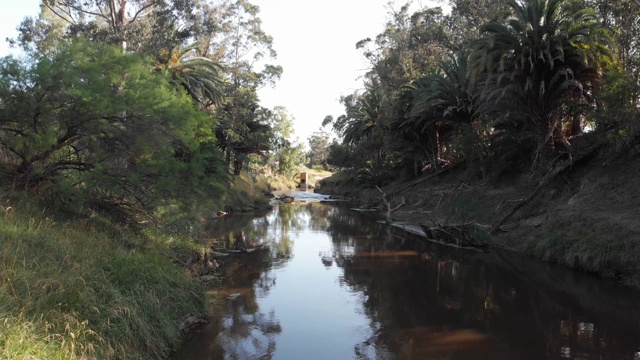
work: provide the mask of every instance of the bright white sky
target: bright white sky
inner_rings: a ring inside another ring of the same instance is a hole
[[[284,74],[274,89],[267,88],[260,91],[261,105],[270,108],[279,105],[284,106],[294,116],[295,136],[301,142],[307,144],[307,139],[313,132],[318,131],[325,116],[332,115],[336,118],[344,112],[337,99],[363,87],[360,77],[366,72],[368,65],[361,53],[355,47],[356,42],[368,37],[373,38],[384,29],[389,0],[254,0],[250,2],[260,6],[264,31],[273,37],[278,57],[273,63],[283,66]],[[4,38],[17,36],[16,28],[25,16],[38,16],[40,0],[17,0],[5,6],[0,14],[0,57],[10,53]],[[405,2],[396,0],[394,5],[396,9]],[[422,1],[423,5],[432,4],[432,1]]]

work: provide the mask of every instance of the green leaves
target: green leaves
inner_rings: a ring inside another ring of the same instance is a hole
[[[381,108],[382,104],[381,93],[378,91],[370,91],[357,98],[354,105],[348,106],[347,113],[347,121],[343,129],[344,141],[345,144],[356,144],[362,140],[368,138],[372,138],[379,134],[383,126]]]
[[[176,85],[185,89],[193,99],[197,102],[204,108],[221,103],[224,97],[224,91],[225,81],[222,74],[224,69],[221,64],[205,57],[197,56],[197,46],[194,45],[183,48],[185,49],[175,48],[170,51],[163,51],[162,56],[156,68],[161,71],[168,71]]]
[[[481,38],[475,42],[472,60],[475,78],[481,79],[483,85],[478,91],[481,105],[480,109],[483,114],[495,113],[506,114],[530,129],[539,130],[542,135],[540,139],[541,145],[548,141],[553,144],[567,143],[560,119],[563,105],[587,97],[589,90],[594,88],[602,68],[612,57],[607,47],[612,41],[599,23],[593,9],[573,10],[568,2],[561,0],[512,0],[508,2],[514,16],[506,22],[492,22],[484,26]]]
[[[208,146],[215,138],[212,131],[213,121],[207,114],[197,109],[188,95],[172,86],[172,79],[164,72],[152,72],[150,64],[138,56],[124,53],[118,48],[80,42],[62,47],[53,58],[41,57],[36,59],[31,69],[24,67],[18,71],[14,60],[4,59],[0,65],[1,72],[14,73],[13,78],[24,81],[4,81],[0,83],[0,120],[0,162],[13,170],[14,180],[28,187],[42,190],[47,183],[45,193],[77,207],[118,208],[132,218],[138,218],[144,214],[150,215],[161,206],[193,203],[203,200],[202,193],[220,194],[221,175],[215,165],[220,158],[214,146]]]

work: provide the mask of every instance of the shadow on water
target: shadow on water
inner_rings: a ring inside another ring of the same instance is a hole
[[[231,216],[219,219],[210,225],[208,232],[215,246],[231,249],[244,249],[256,246],[265,250],[242,254],[225,259],[228,277],[210,293],[214,310],[219,315],[187,341],[173,359],[531,359],[640,359],[640,312],[637,292],[585,274],[566,270],[547,263],[504,252],[479,252],[448,248],[429,243],[337,204],[310,202],[276,206],[271,212],[251,217]]]

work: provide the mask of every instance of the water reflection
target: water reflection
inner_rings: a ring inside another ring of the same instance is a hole
[[[565,271],[549,264],[507,253],[493,252],[485,253],[438,247],[335,204],[305,203],[278,206],[271,212],[255,218],[232,217],[220,219],[208,229],[209,241],[228,249],[260,249],[229,257],[226,264],[229,274],[221,288],[212,294],[221,317],[190,342],[176,355],[176,359],[538,359],[640,359],[640,312],[636,307],[638,296],[634,292],[580,273]]]

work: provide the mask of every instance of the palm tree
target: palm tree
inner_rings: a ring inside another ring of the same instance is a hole
[[[353,98],[343,99],[346,106],[346,114],[342,116],[338,119],[343,137],[343,143],[347,145],[360,146],[371,151],[373,159],[376,164],[380,164],[383,159],[385,153],[384,148],[384,139],[383,134],[387,127],[384,123],[382,108],[382,95],[379,89],[367,90],[363,95]]]
[[[349,106],[347,110],[347,119],[343,129],[344,144],[356,144],[365,139],[371,139],[379,135],[382,124],[382,110],[381,93],[376,90],[370,90],[355,100],[355,104]]]
[[[475,42],[471,59],[478,90],[480,113],[500,120],[493,124],[494,128],[510,131],[528,131],[538,139],[539,149],[545,144],[551,144],[552,149],[559,144],[568,144],[567,134],[563,130],[563,106],[589,98],[602,74],[603,68],[612,62],[611,37],[599,23],[594,9],[575,9],[563,0],[509,0],[508,4],[513,12],[513,16],[505,22],[491,22],[483,27],[480,39]]]
[[[221,74],[223,69],[222,65],[210,59],[203,57],[197,55],[197,47],[195,45],[184,48],[176,47],[170,51],[164,50],[156,67],[159,70],[165,70],[169,72],[172,78],[177,85],[185,89],[194,100],[204,108],[219,103],[223,98],[223,91],[224,80]]]
[[[429,85],[417,87],[414,102],[413,113],[418,114],[424,112],[433,112],[456,123],[468,123],[472,121],[474,110],[474,104],[471,93],[471,85],[469,73],[468,58],[468,53],[461,53],[448,61],[444,61],[439,64],[439,72],[432,75],[427,75],[427,79],[421,81]]]
[[[447,61],[441,62],[437,72],[426,74],[402,88],[396,100],[396,115],[393,127],[397,128],[401,137],[410,142],[410,148],[425,153],[436,168],[442,160],[441,155],[445,143],[452,138],[454,134],[461,124],[468,124],[473,121],[475,109],[470,89],[471,88],[468,65],[468,56],[463,53]]]

